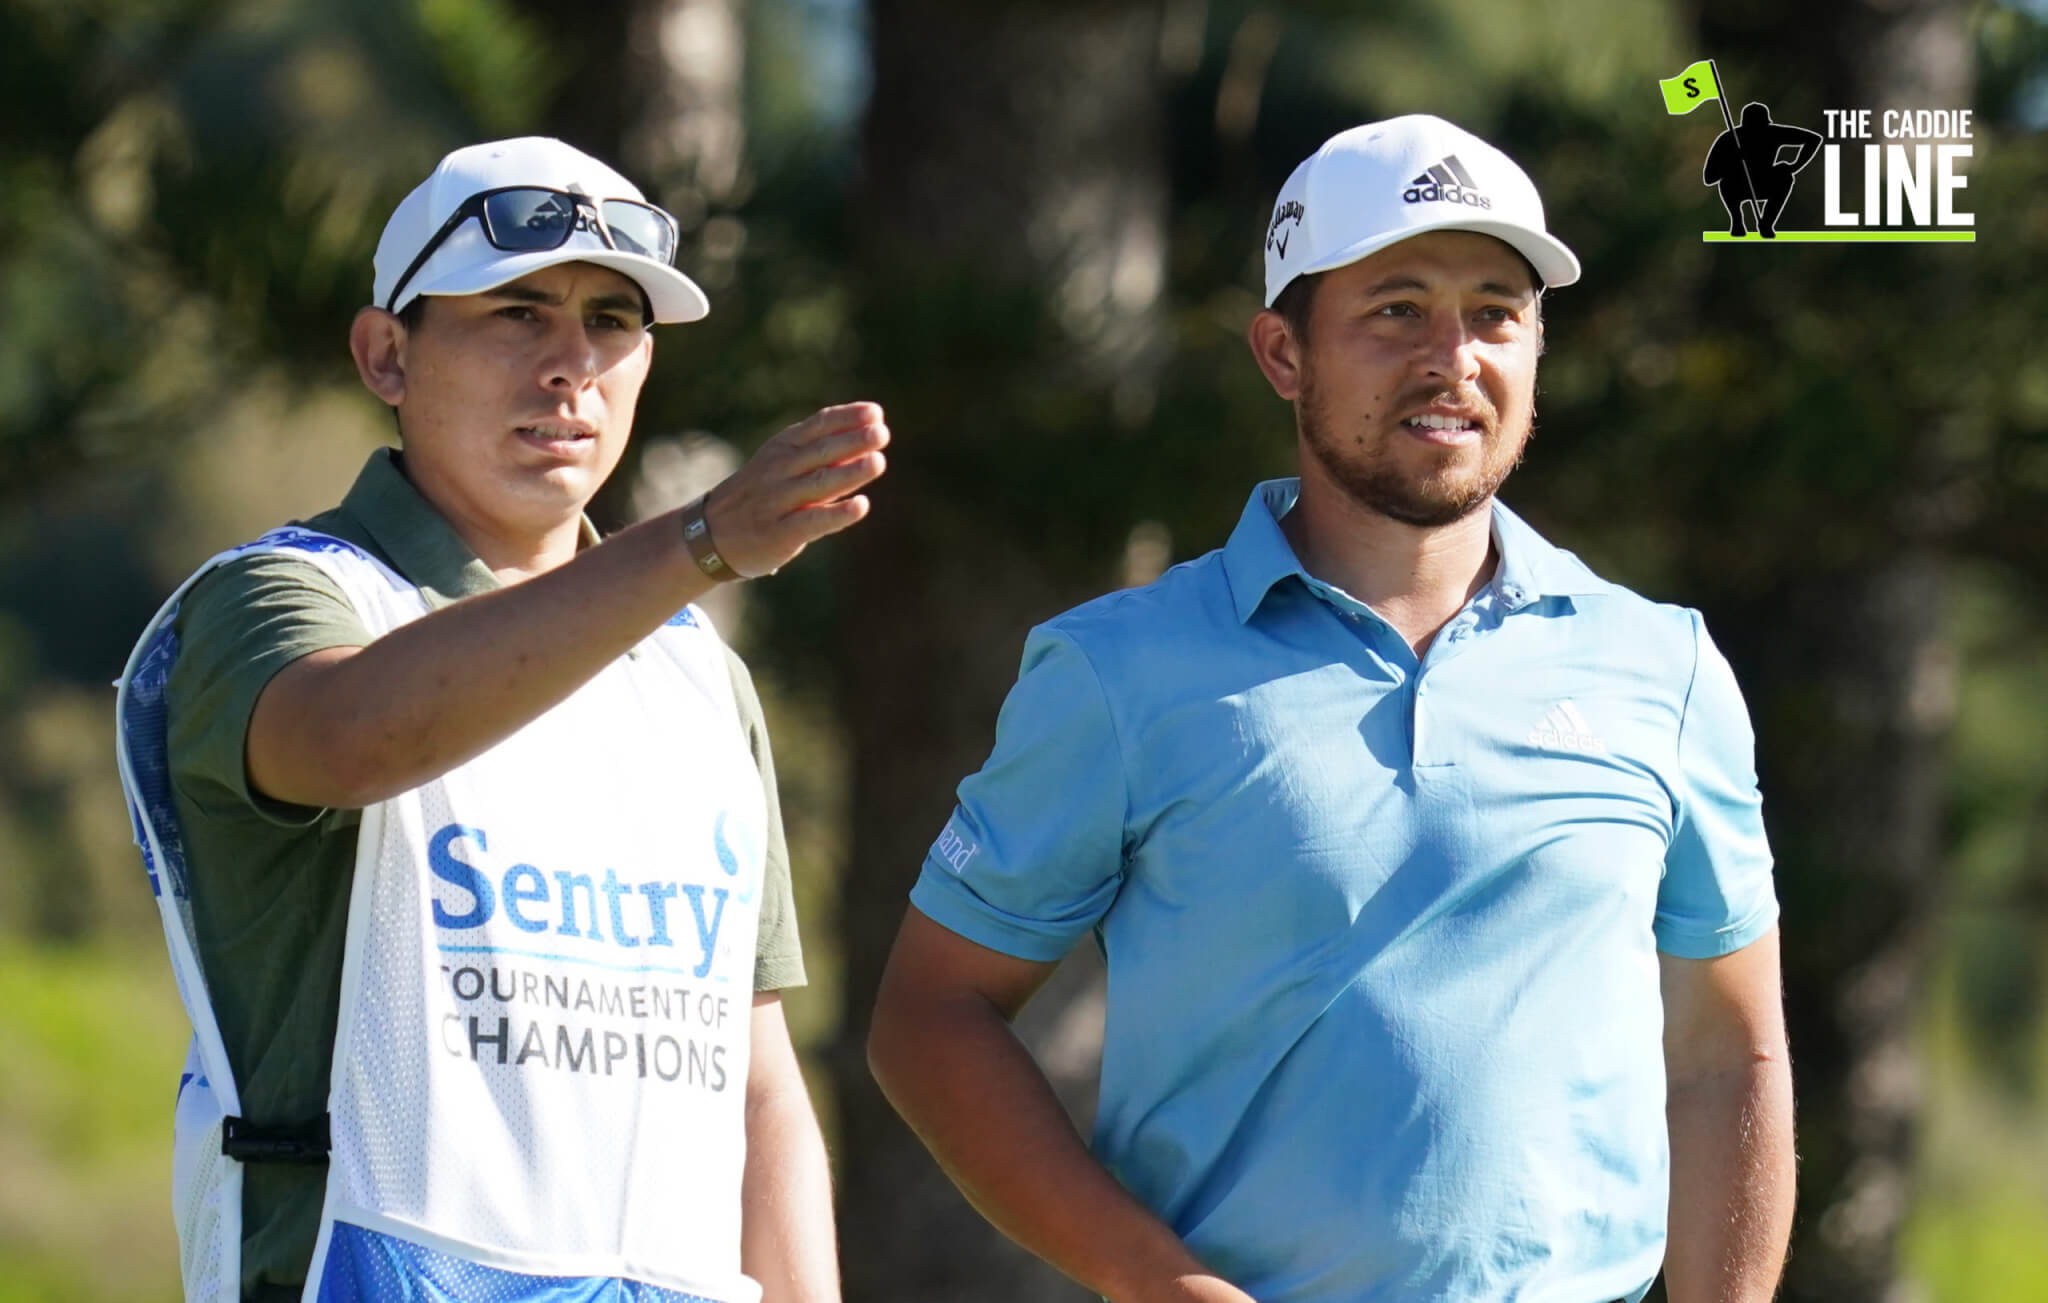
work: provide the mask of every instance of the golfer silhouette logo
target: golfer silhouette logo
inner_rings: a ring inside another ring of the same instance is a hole
[[[1756,231],[1763,239],[1775,239],[1776,227],[1798,175],[1817,155],[1824,138],[1817,132],[1773,121],[1767,105],[1753,101],[1744,106],[1740,124],[1727,127],[1711,145],[1702,172],[1703,184],[1718,187],[1720,199],[1729,217],[1729,235],[1738,239],[1748,233],[1744,207],[1747,203]]]
[[[1713,59],[1698,60],[1673,77],[1658,81],[1667,114],[1684,115],[1711,101],[1719,106],[1725,129],[1710,146],[1702,173],[1703,184],[1717,187],[1729,219],[1728,239],[1747,238],[1752,226],[1759,237],[1772,240],[1797,176],[1819,153],[1824,140],[1820,133],[1772,121],[1768,107],[1759,101],[1745,104],[1739,126],[1730,114],[1726,92]]]

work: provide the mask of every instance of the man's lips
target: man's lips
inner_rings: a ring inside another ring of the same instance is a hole
[[[555,451],[571,449],[595,439],[595,428],[580,422],[568,422],[557,420],[543,420],[515,427],[515,434],[525,443]]]
[[[1428,411],[1405,418],[1399,423],[1404,431],[1425,442],[1442,446],[1457,446],[1475,441],[1480,438],[1485,428],[1482,418],[1474,414]]]

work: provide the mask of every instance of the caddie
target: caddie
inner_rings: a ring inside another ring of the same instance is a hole
[[[621,459],[654,346],[650,326],[704,318],[706,296],[675,267],[677,223],[611,167],[559,141],[525,137],[455,150],[393,212],[376,250],[374,301],[355,316],[348,341],[364,385],[395,410],[401,447],[374,453],[338,507],[213,558],[177,591],[142,637],[120,685],[121,772],[195,1037],[178,1098],[174,1195],[186,1296],[191,1301],[607,1298],[728,1303],[838,1299],[827,1160],[778,1000],[804,976],[769,744],[748,674],[693,602],[717,583],[772,574],[814,541],[863,519],[889,434],[874,404],[831,406],[778,434],[703,499],[599,541],[582,512]]]
[[[1790,1226],[1794,1162],[1774,894],[1746,713],[1732,673],[1693,610],[1653,603],[1599,577],[1496,500],[1532,430],[1543,291],[1580,277],[1523,170],[1490,144],[1436,117],[1408,116],[1342,131],[1299,165],[1282,189],[1265,233],[1265,305],[1247,328],[1253,360],[1294,417],[1299,476],[1257,485],[1224,547],[1033,629],[988,757],[925,860],[876,1001],[868,1055],[884,1091],[971,1200],[999,1229],[1115,1303],[1635,1303],[1663,1269],[1672,1303],[1765,1303],[1774,1293]],[[1007,1023],[1070,948],[1092,934],[1107,959],[1106,1032],[1091,1153]]]

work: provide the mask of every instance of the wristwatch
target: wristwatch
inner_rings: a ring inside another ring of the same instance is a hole
[[[697,498],[682,510],[682,532],[687,549],[700,571],[715,582],[737,581],[743,577],[722,558],[712,539],[705,513],[708,494]]]

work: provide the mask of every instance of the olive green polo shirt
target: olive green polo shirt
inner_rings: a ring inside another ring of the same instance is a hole
[[[317,566],[282,553],[243,556],[218,567],[189,591],[176,618],[180,649],[166,691],[170,776],[188,862],[197,947],[246,1118],[263,1125],[316,1117],[326,1106],[360,813],[284,805],[250,789],[245,766],[245,735],[256,700],[275,672],[304,655],[331,647],[365,645],[371,636],[339,588]],[[421,590],[431,610],[500,587],[498,580],[406,478],[392,449],[374,452],[341,505],[303,524],[348,541],[377,556]],[[267,1285],[300,1285],[308,1268],[324,1194],[326,1167],[250,1163],[243,1174],[243,1277],[245,1297],[257,1298]],[[768,835],[755,976],[757,992],[803,984],[804,973],[772,759],[758,698],[743,663],[728,651],[736,702],[767,797]]]

